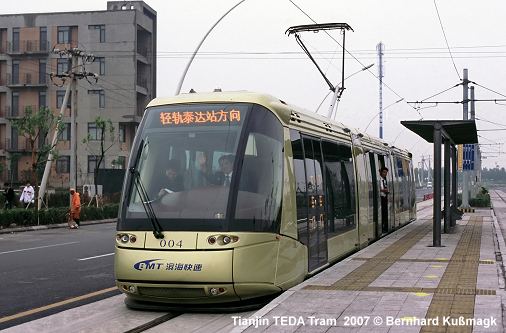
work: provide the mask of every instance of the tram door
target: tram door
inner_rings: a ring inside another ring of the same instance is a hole
[[[325,211],[326,201],[323,174],[323,161],[321,149],[320,140],[306,136],[302,136],[303,140],[305,168],[306,172],[308,213],[308,254],[309,258],[308,269],[311,271],[327,263],[328,256],[327,249],[326,220]]]
[[[380,208],[379,182],[379,169],[377,161],[377,158],[373,152],[369,152],[370,168],[371,177],[372,183],[372,187],[373,219],[375,234],[375,239],[379,239],[382,233],[381,221],[381,217],[379,216]]]

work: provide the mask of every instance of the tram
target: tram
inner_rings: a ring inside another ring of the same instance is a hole
[[[115,245],[115,277],[117,286],[126,296],[126,305],[135,308],[150,303],[214,306],[252,300],[282,292],[347,255],[364,247],[416,218],[415,189],[411,154],[377,139],[350,129],[341,124],[298,108],[269,95],[250,92],[185,93],[168,99],[156,99],[149,103],[136,134],[123,187]],[[390,187],[388,223],[382,225],[379,195],[379,170],[382,166],[389,168],[388,181]]]

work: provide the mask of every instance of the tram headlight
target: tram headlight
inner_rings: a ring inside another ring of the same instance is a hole
[[[119,233],[121,234],[117,234],[116,237],[117,242],[119,242],[125,244],[130,242],[131,243],[135,243],[137,240],[137,236],[132,234],[127,234]]]
[[[211,296],[217,296],[222,294],[226,292],[226,288],[222,287],[213,287],[209,289],[209,294],[210,292]]]
[[[207,240],[210,245],[216,245],[214,244],[223,245],[227,245],[233,243],[235,243],[239,241],[239,237],[238,236],[226,235],[220,234],[222,235],[215,235],[209,236]]]

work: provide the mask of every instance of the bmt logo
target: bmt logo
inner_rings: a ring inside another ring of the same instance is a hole
[[[156,261],[162,259],[153,259],[149,260],[146,260],[138,262],[132,266],[137,270],[142,271],[143,269],[146,270],[159,270],[162,264],[164,263],[153,263]]]

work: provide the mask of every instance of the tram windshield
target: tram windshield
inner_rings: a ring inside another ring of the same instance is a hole
[[[198,104],[172,105],[151,108],[148,112],[137,141],[143,143],[133,151],[130,168],[135,168],[146,191],[153,210],[159,221],[163,230],[210,231],[275,231],[279,229],[282,191],[283,129],[278,119],[268,110],[258,105],[242,103],[223,104]],[[151,230],[151,224],[147,218],[141,198],[129,174],[118,230]]]

